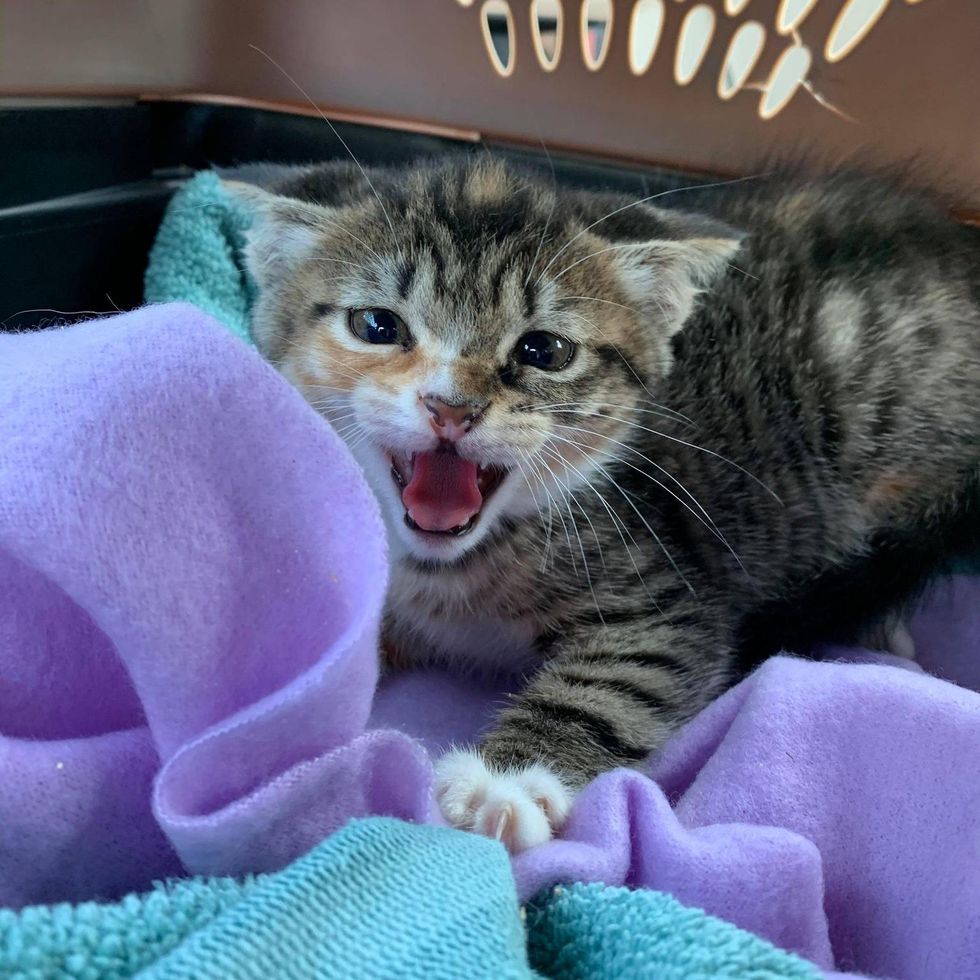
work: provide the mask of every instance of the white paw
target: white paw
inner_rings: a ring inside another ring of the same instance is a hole
[[[443,816],[452,826],[473,831],[501,841],[511,853],[517,853],[547,841],[563,826],[571,807],[573,793],[554,772],[541,763],[500,771],[489,768],[480,754],[470,750],[455,750],[442,758],[436,766],[436,794]]]

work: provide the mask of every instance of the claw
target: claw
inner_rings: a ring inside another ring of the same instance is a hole
[[[497,819],[494,832],[494,836],[497,841],[502,841],[502,840],[512,816],[512,811],[510,806],[505,806],[500,812]]]
[[[501,843],[513,854],[548,841],[564,824],[574,795],[558,775],[540,763],[501,771],[491,770],[480,753],[469,750],[456,750],[442,758],[437,765],[437,798],[444,816],[452,827],[477,832]]]

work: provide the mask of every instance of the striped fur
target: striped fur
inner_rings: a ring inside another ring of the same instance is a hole
[[[955,550],[977,546],[980,469],[980,233],[949,222],[931,201],[878,180],[849,176],[810,180],[789,176],[746,183],[702,197],[707,216],[650,208],[616,196],[565,189],[496,163],[455,162],[367,172],[337,165],[311,168],[259,201],[262,215],[252,235],[250,262],[262,289],[255,326],[263,351],[348,438],[379,496],[392,540],[393,574],[387,617],[387,642],[401,660],[441,659],[476,669],[519,668],[529,679],[482,744],[485,759],[502,768],[543,761],[574,786],[611,767],[637,764],[762,657],[784,647],[805,651],[818,639],[847,640],[907,599]],[[438,551],[414,540],[380,448],[424,449],[427,429],[416,396],[436,382],[450,395],[490,402],[484,418],[463,441],[473,459],[509,466],[510,472],[472,534]],[[344,328],[341,313],[353,305],[397,310],[419,339],[411,352],[362,347]],[[514,364],[515,339],[529,329],[553,330],[580,345],[568,371],[551,374]]]

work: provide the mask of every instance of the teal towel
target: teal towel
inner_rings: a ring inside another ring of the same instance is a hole
[[[90,903],[0,911],[0,977],[21,980],[115,980],[139,975],[147,980],[291,980],[295,978],[423,978],[498,977],[504,980],[534,978],[527,963],[524,932],[507,855],[499,843],[453,830],[377,818],[353,822],[283,871],[238,882],[228,879],[192,879],[159,886],[148,895],[132,895],[115,904]]]
[[[696,909],[685,907],[665,893],[589,884],[578,884],[567,887],[559,886],[527,911],[528,943],[531,965],[547,976],[564,980],[613,980],[618,977],[633,980],[804,980],[813,980],[821,975],[811,963],[780,950],[754,935]]]
[[[239,338],[250,344],[249,314],[255,290],[254,283],[244,270],[241,261],[244,233],[251,224],[251,212],[224,189],[216,172],[206,171],[198,174],[178,191],[169,203],[151,251],[144,279],[144,298],[147,303],[189,302],[213,316]]]
[[[561,980],[627,980],[651,977],[676,980],[810,980],[819,976],[814,967],[729,924],[683,906],[664,894],[579,884],[546,893],[527,909],[528,944],[506,853],[497,842],[452,830],[376,818],[353,822],[285,870],[244,880],[198,878],[158,885],[154,891],[110,904],[91,903],[0,911],[0,977],[21,980],[120,980],[138,975],[146,980],[281,980],[382,978],[530,980],[543,976]]]

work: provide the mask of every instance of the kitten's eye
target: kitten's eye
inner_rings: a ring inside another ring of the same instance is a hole
[[[348,316],[350,329],[359,339],[371,344],[399,344],[406,347],[411,343],[411,335],[405,323],[395,314],[388,310],[371,308],[350,311]]]
[[[559,371],[568,366],[574,355],[576,347],[574,343],[557,335],[543,331],[532,331],[522,336],[518,342],[516,350],[517,360],[523,364],[547,371]]]

